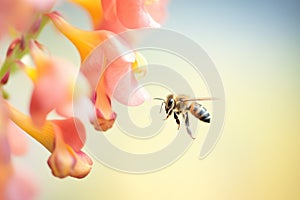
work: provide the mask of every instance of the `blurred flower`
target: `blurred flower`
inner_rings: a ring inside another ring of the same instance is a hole
[[[84,144],[86,138],[84,126],[79,120],[75,118],[71,118],[59,120],[47,120],[41,128],[36,127],[32,122],[31,118],[20,112],[16,109],[10,105],[9,106],[10,119],[27,133],[40,143],[48,150],[52,153],[48,160],[48,164],[52,171],[53,175],[62,178],[69,176],[79,178],[83,178],[90,172],[92,164],[92,160],[83,152],[81,150]]]
[[[94,30],[107,30],[111,31],[115,33],[119,33],[127,30],[128,29],[134,29],[146,27],[159,27],[161,22],[165,19],[166,13],[165,8],[167,4],[168,0],[84,0],[69,0],[75,3],[86,9],[91,17],[93,22]]]
[[[30,44],[30,52],[34,62],[36,68],[26,66],[22,66],[28,75],[34,82],[34,88],[31,99],[30,106],[30,111],[31,117],[35,125],[39,126],[43,125],[49,112],[54,110],[62,116],[67,117],[71,117],[73,114],[73,103],[81,96],[77,96],[77,98],[73,99],[73,91],[75,83],[77,72],[76,68],[70,62],[60,59],[51,57],[43,51],[43,47],[37,42],[31,41]],[[88,90],[89,88],[85,89]]]
[[[22,166],[18,166],[18,168],[14,168],[14,172],[7,182],[5,189],[4,196],[4,200],[20,200],[18,199],[25,200],[29,200],[36,199],[36,197],[40,189],[38,184],[35,178],[35,174],[33,172],[29,171],[23,167]]]
[[[21,33],[28,30],[27,29],[33,25],[35,20],[36,20],[36,13],[41,12],[49,10],[53,6],[56,1],[57,0],[45,0],[41,1],[37,0],[0,0],[0,38],[1,40],[1,36],[7,35],[8,33],[21,32]]]
[[[37,192],[37,185],[32,176],[26,171],[14,167],[11,158],[11,154],[20,155],[25,153],[27,149],[27,144],[23,133],[20,133],[20,129],[17,128],[9,119],[9,111],[6,104],[4,100],[0,96],[0,173],[0,199],[20,199],[29,200],[36,196]]]
[[[49,16],[55,25],[77,48],[80,53],[82,61],[81,71],[87,78],[95,94],[92,99],[96,107],[96,112],[97,118],[94,122],[95,128],[105,131],[113,125],[116,115],[112,110],[111,105],[112,96],[125,105],[135,106],[143,103],[149,97],[143,88],[139,86],[134,74],[134,71],[141,73],[137,68],[138,64],[142,63],[141,54],[130,53],[122,56],[124,49],[130,51],[130,50],[125,41],[115,35],[111,32],[102,30],[96,31],[84,31],[76,28],[67,23],[61,16],[56,13],[51,13]],[[135,59],[137,54],[140,59]]]
[[[37,11],[47,11],[51,9],[53,7],[57,0],[41,0],[43,1],[39,0],[22,0],[26,3],[29,4]]]

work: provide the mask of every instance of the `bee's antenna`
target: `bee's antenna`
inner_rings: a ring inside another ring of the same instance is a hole
[[[163,104],[165,103],[165,100],[161,98],[154,98],[154,100],[162,100],[163,101],[160,108],[160,112],[161,114]]]
[[[202,98],[188,99],[182,100],[182,102],[193,101],[205,101],[216,100],[220,100],[218,98],[210,97],[206,97]]]
[[[165,102],[165,99],[161,98],[154,98],[154,100],[161,100]]]

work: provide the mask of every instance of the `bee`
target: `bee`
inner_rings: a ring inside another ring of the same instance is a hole
[[[211,116],[210,115],[206,108],[201,105],[196,101],[211,100],[213,99],[211,98],[200,98],[192,99],[187,96],[183,95],[179,95],[177,96],[173,94],[171,94],[167,96],[166,100],[161,98],[154,98],[154,99],[163,101],[161,105],[160,112],[161,112],[163,104],[165,104],[165,111],[167,115],[165,119],[165,120],[169,118],[169,117],[173,112],[174,118],[175,120],[178,125],[178,130],[180,127],[180,121],[178,117],[181,113],[184,119],[187,132],[192,139],[196,139],[193,137],[192,133],[189,127],[189,117],[188,112],[189,112],[195,117],[204,122],[209,123],[210,123]]]

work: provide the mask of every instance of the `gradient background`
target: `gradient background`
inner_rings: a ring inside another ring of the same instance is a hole
[[[222,136],[213,152],[204,160],[198,160],[199,151],[204,138],[199,137],[181,159],[172,165],[158,172],[140,175],[135,175],[118,172],[95,162],[92,170],[87,178],[80,180],[71,178],[59,179],[53,177],[46,163],[49,153],[31,139],[28,156],[14,159],[16,164],[23,166],[34,172],[40,187],[39,199],[162,199],[283,199],[296,200],[300,199],[300,123],[299,119],[300,83],[300,1],[284,0],[223,1],[219,0],[192,0],[188,1],[172,0],[169,6],[169,15],[165,27],[186,35],[204,48],[215,64],[223,81],[226,97],[226,118]],[[72,60],[75,64],[79,64],[79,57],[75,49],[68,41],[50,26],[42,34],[40,41],[46,45],[53,54]],[[56,8],[73,24],[84,29],[90,29],[89,20],[85,13],[75,6],[70,4],[62,4]],[[12,101],[26,112],[28,100],[18,101],[30,93],[21,92],[19,84],[12,82],[9,86],[12,91],[20,91],[12,96]],[[20,73],[15,77],[23,84],[31,85]]]

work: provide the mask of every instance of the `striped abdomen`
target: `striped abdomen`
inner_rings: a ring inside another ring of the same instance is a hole
[[[190,111],[195,117],[204,122],[210,123],[210,115],[206,109],[206,108],[196,102],[192,102],[190,106]]]

